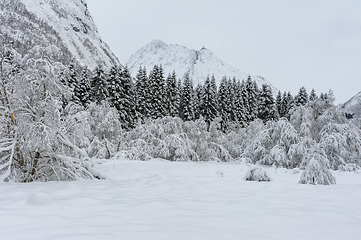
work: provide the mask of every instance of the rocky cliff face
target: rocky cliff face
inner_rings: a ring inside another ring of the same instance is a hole
[[[361,118],[361,92],[360,92],[354,96],[343,105],[342,108],[343,108],[345,112],[347,117],[352,120],[360,120]]]
[[[1,34],[5,36],[12,42],[14,48],[21,54],[25,54],[31,49],[37,46],[50,49],[56,60],[66,64],[72,59],[89,68],[94,68],[99,64],[109,67],[113,64],[119,65],[119,61],[102,40],[99,35],[96,27],[88,10],[86,1],[82,0],[5,0],[0,3],[0,10]]]
[[[177,45],[169,45],[159,40],[154,40],[146,45],[146,46],[140,49],[131,57],[127,63],[127,65],[133,76],[135,76],[140,66],[145,67],[149,71],[154,67],[152,66],[162,64],[166,75],[174,70],[181,79],[187,72],[189,74],[195,86],[199,83],[204,83],[208,74],[209,75],[214,74],[218,84],[220,82],[223,76],[231,77],[235,77],[240,80],[248,78],[249,74],[229,65],[217,57],[209,50],[203,47],[201,50],[193,50],[183,46]],[[260,85],[265,83],[270,84],[265,79],[259,76],[250,76]]]

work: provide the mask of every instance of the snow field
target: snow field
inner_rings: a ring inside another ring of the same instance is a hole
[[[272,178],[272,182],[252,182],[243,180],[250,166],[235,163],[195,162],[173,162],[157,159],[145,162],[111,159],[98,166],[98,169],[108,176],[108,180],[98,181],[59,182],[18,184],[14,183],[0,183],[0,240],[23,239],[143,239],[151,240],[174,239],[313,239],[361,239],[361,175],[353,172],[333,172],[338,184],[326,186],[297,184],[303,171],[294,174],[292,170],[281,169],[265,168]]]

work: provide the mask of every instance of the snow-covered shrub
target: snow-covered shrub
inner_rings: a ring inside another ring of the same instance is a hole
[[[361,154],[361,131],[356,127],[349,123],[347,124],[339,124],[332,122],[330,122],[323,127],[320,133],[321,138],[319,143],[320,147],[324,150],[330,163],[331,168],[336,170],[339,165],[344,165],[349,163],[354,164],[360,164]]]
[[[251,143],[245,150],[243,156],[253,159],[253,163],[257,163],[265,165],[271,165],[275,164],[277,166],[289,167],[291,164],[287,154],[290,148],[291,149],[293,148],[291,147],[299,142],[299,136],[295,129],[286,119],[282,118],[276,122],[270,122],[266,124],[265,129],[261,130],[256,136]]]
[[[346,164],[344,165],[339,165],[338,168],[339,171],[343,171],[347,172],[345,171],[349,172],[356,171],[360,169],[361,169],[361,167],[355,164]]]
[[[264,169],[256,167],[251,167],[247,172],[244,179],[247,181],[270,181],[272,180],[270,176]]]
[[[289,167],[292,168],[298,167],[302,169],[307,165],[302,165],[303,161],[304,158],[308,150],[308,149],[312,149],[316,146],[316,142],[310,138],[308,137],[303,137],[300,142],[290,145],[289,149],[287,153],[287,157],[289,160]]]
[[[274,146],[264,158],[257,162],[260,164],[267,165],[274,165],[277,167],[281,166],[284,167],[288,167],[289,165],[287,156],[285,151],[282,146],[277,145],[275,146]]]
[[[330,173],[328,165],[328,162],[326,158],[320,154],[315,152],[307,164],[305,170],[301,176],[299,183],[305,184],[324,185],[336,184],[336,181],[334,176]]]

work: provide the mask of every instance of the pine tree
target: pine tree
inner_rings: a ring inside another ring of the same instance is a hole
[[[260,118],[264,123],[271,120],[276,120],[277,118],[277,112],[274,98],[270,86],[266,84],[263,84],[259,95],[258,118]]]
[[[216,95],[217,97],[217,87],[215,83],[215,78],[213,74],[211,80],[208,75],[204,86],[204,92],[202,102],[201,110],[201,114],[207,124],[207,131],[209,131],[209,128],[212,121],[217,117],[218,113],[217,109],[218,107],[217,100]]]
[[[166,105],[165,103],[166,110],[166,114],[173,117],[178,116],[179,110],[179,105],[180,101],[179,90],[177,84],[177,79],[175,71],[173,71],[172,74],[169,74],[166,81]]]
[[[94,71],[93,76],[91,79],[91,83],[92,101],[98,103],[96,104],[100,104],[102,101],[107,99],[109,94],[108,93],[108,88],[107,83],[106,76],[102,67],[100,66],[98,66]]]
[[[166,105],[165,98],[166,100],[165,93],[165,80],[164,78],[162,66],[155,65],[150,73],[149,78],[149,86],[151,94],[150,97],[150,107],[149,109],[151,118],[155,119],[163,117],[166,115],[166,108],[165,103]]]
[[[85,67],[82,72],[81,77],[75,87],[74,92],[75,98],[85,107],[91,102],[90,95],[91,91],[89,77],[89,71],[87,67]]]
[[[189,73],[186,73],[183,84],[181,100],[180,109],[180,117],[185,121],[191,121],[195,120],[195,111],[194,106],[195,108],[194,101],[194,95],[193,84],[189,77]]]

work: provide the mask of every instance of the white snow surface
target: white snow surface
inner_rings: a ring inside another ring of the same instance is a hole
[[[249,74],[229,65],[220,59],[209,50],[204,47],[197,51],[183,46],[170,44],[169,45],[159,40],[153,40],[133,54],[126,64],[134,77],[136,75],[140,67],[146,67],[148,73],[155,65],[159,65],[161,64],[166,74],[171,73],[174,69],[179,77],[183,78],[186,73],[188,73],[193,82],[194,86],[204,83],[208,75],[210,76],[214,73],[218,86],[223,76],[231,77],[231,78],[235,77],[241,80],[247,80]],[[263,77],[257,76],[251,76],[253,80],[256,80],[257,84],[260,86],[265,83],[271,85]],[[275,91],[274,87],[271,88]]]
[[[100,37],[96,26],[88,10],[86,0],[60,0],[56,1],[52,0],[19,0],[25,5],[27,10],[31,12],[54,28],[73,56],[79,63],[92,69],[93,69],[99,64],[103,64],[109,68],[113,65],[119,65],[119,62],[117,58],[111,51],[108,46]]]
[[[208,162],[173,162],[157,159],[144,162],[112,158],[97,165],[98,169],[108,176],[108,180],[94,181],[31,183],[22,184],[16,183],[0,183],[0,239],[12,240],[24,239],[33,240],[58,239],[77,240],[81,239],[94,240],[102,239],[155,240],[174,240],[263,239],[273,240],[291,239],[296,240],[345,239],[352,240],[361,239],[361,173],[349,172],[334,172],[338,184],[326,186],[297,184],[302,173],[293,174],[293,170],[266,168],[274,181],[268,182],[250,182],[243,179],[250,166],[237,162],[226,163]]]

